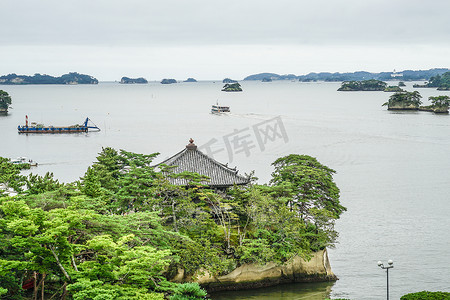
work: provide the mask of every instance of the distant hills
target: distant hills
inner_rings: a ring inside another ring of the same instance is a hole
[[[98,80],[92,76],[73,72],[71,73],[65,74],[59,77],[54,77],[49,75],[41,74],[37,73],[32,76],[11,74],[2,76],[0,76],[0,84],[9,85],[15,85],[38,84],[98,84]]]
[[[260,81],[269,79],[274,80],[298,80],[303,82],[318,81],[332,81],[336,82],[345,81],[357,81],[374,79],[383,81],[390,80],[415,81],[422,80],[429,80],[431,77],[443,74],[450,71],[448,68],[433,68],[435,69],[423,70],[407,70],[400,72],[387,72],[373,73],[362,71],[343,73],[336,72],[336,73],[325,72],[317,73],[310,73],[306,75],[300,75],[298,76],[293,74],[281,75],[273,73],[261,73],[248,76],[243,79],[245,80],[256,80]]]

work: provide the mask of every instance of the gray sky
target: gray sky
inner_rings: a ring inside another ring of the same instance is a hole
[[[423,1],[411,0],[271,0],[229,0],[225,1],[205,0],[76,0],[0,0],[0,75],[11,73],[31,75],[35,73],[43,73],[57,76],[73,71],[92,75],[101,80],[120,80],[121,76],[144,77],[151,81],[169,77],[181,80],[191,77],[202,80],[228,77],[239,79],[251,74],[265,72],[303,74],[322,71],[349,72],[364,70],[372,72],[440,67],[450,67],[450,0]]]

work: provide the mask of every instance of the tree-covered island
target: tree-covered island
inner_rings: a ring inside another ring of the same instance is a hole
[[[142,77],[136,78],[122,77],[120,83],[123,84],[146,84],[149,82],[144,78]]]
[[[441,75],[432,76],[429,81],[430,82],[427,82],[422,85],[418,84],[414,84],[413,87],[416,88],[437,88],[437,90],[443,90],[447,91],[450,90],[450,72],[447,72]]]
[[[340,91],[383,91],[386,89],[387,85],[385,82],[373,79],[369,80],[357,81],[348,81],[342,82],[341,87],[337,90]]]
[[[335,171],[321,164],[313,157],[302,155],[290,155],[277,159],[273,164],[275,169],[269,184],[260,185],[253,183],[224,190],[216,190],[200,183],[208,179],[196,173],[184,172],[176,174],[166,165],[151,166],[156,154],[147,155],[105,148],[79,181],[67,184],[59,183],[51,174],[22,176],[18,166],[11,164],[8,159],[0,158],[0,188],[17,194],[0,192],[0,295],[6,299],[137,299],[204,299],[206,293],[195,281],[205,273],[219,277],[247,264],[263,265],[269,262],[281,265],[299,257],[306,262],[319,251],[334,244],[337,236],[334,223],[346,209],[339,202],[339,190],[332,177]],[[335,278],[325,274],[305,273],[296,280],[329,280]],[[189,183],[183,186],[171,184],[169,178],[181,178]],[[189,278],[191,282],[180,281],[174,278]]]
[[[410,92],[405,91],[401,92],[398,92],[390,96],[389,100],[381,106],[388,106],[388,110],[414,110],[427,111],[437,113],[448,113],[450,104],[450,97],[445,95],[446,96],[431,96],[427,99],[431,102],[431,105],[421,106],[422,102],[420,99],[423,98],[418,91]]]
[[[410,92],[405,91],[403,92],[397,92],[389,97],[389,98],[390,99],[381,106],[388,106],[388,110],[419,110],[419,107],[422,102],[420,100],[422,97],[418,91]]]
[[[222,83],[236,83],[239,81],[228,78],[224,78],[226,79],[223,79]]]
[[[384,90],[384,92],[400,92],[404,91],[403,89],[398,86],[387,86]]]
[[[164,79],[159,83],[164,84],[171,84],[176,83],[178,82],[174,79]]]
[[[37,73],[32,76],[11,74],[2,76],[0,76],[0,84],[11,85],[17,85],[40,84],[98,84],[98,80],[92,76],[73,72],[71,73],[65,74],[59,77],[54,77],[49,75],[41,74]]]
[[[444,96],[440,95],[442,96],[435,96],[437,97],[430,96],[429,99],[430,103],[431,101],[431,105],[425,106],[421,106],[420,105],[419,110],[424,111],[428,111],[436,113],[442,113],[446,114],[449,113],[450,99],[450,97],[446,95]]]
[[[10,95],[5,91],[1,90],[0,91],[0,114],[6,114],[8,113],[8,109],[12,102]]]
[[[242,87],[241,86],[238,82],[234,83],[228,84],[230,83],[228,83],[223,86],[222,91],[229,92],[238,92],[242,91]]]

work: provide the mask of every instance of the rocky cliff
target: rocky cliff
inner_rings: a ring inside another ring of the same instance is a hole
[[[193,280],[191,276],[185,276],[184,271],[180,269],[173,281],[182,282],[196,281],[210,292],[225,290],[234,290],[255,288],[276,285],[282,283],[305,282],[330,281],[338,280],[331,269],[326,249],[314,253],[309,261],[307,261],[297,256],[292,259],[283,265],[279,265],[275,263],[268,263],[264,265],[254,264],[244,264],[234,270],[228,274],[220,276],[213,276],[206,272],[200,275],[195,276],[197,280]]]

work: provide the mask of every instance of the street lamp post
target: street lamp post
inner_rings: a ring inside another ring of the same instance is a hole
[[[384,266],[382,262],[380,261],[378,261],[377,265],[383,269],[386,269],[387,277],[387,300],[389,300],[389,269],[395,267],[393,266],[393,262],[392,260],[388,260],[388,266]]]

